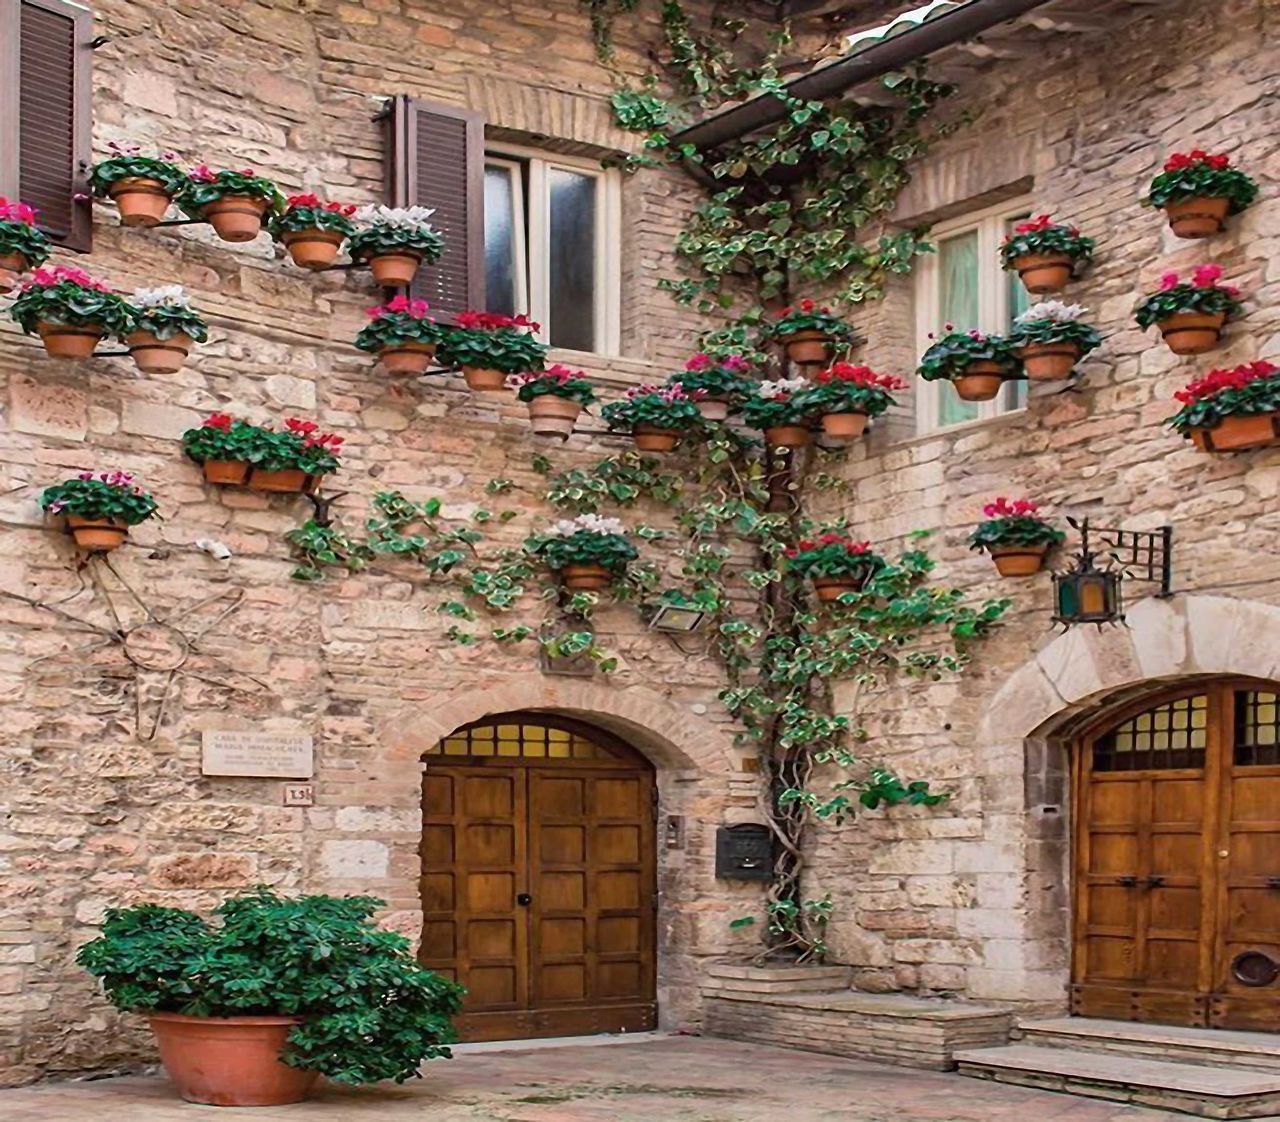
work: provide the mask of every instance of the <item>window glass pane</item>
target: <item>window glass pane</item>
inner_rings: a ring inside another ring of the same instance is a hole
[[[596,296],[597,182],[595,177],[557,168],[547,168],[547,187],[549,198],[549,341],[553,346],[586,351],[596,350]]]
[[[485,171],[485,232],[486,310],[515,315],[517,296],[517,248],[515,182],[514,169],[507,166],[488,164]]]
[[[939,274],[940,280],[939,307],[943,323],[951,323],[956,330],[964,331],[979,326],[978,231],[970,231],[941,241],[939,247]],[[978,404],[961,401],[949,383],[936,383],[939,395],[938,418],[940,425],[949,425],[977,418],[979,410]]]

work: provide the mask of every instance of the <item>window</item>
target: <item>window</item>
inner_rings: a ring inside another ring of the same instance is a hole
[[[941,334],[944,324],[951,323],[958,331],[976,328],[985,332],[1006,333],[1015,317],[1028,307],[1029,298],[1016,273],[1002,270],[998,248],[1007,232],[1030,211],[1026,200],[986,209],[934,227],[932,234],[938,252],[924,257],[917,273],[916,291],[917,351],[922,354],[929,344],[929,333]],[[917,382],[917,430],[923,433],[1021,408],[1025,402],[1025,382],[1006,382],[995,401],[978,403],[962,402],[948,382]]]
[[[542,339],[553,347],[586,352],[616,353],[618,345],[618,303],[620,288],[618,243],[619,187],[618,174],[591,162],[506,146],[488,151],[485,164],[485,272],[488,310],[512,314],[525,313],[542,325]]]

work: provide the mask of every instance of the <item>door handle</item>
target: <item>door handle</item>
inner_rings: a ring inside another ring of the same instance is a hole
[[[1165,882],[1165,877],[1160,875],[1154,875],[1146,877],[1146,884],[1148,888],[1154,888],[1162,886]]]
[[[1128,887],[1135,887],[1138,882],[1138,878],[1135,876],[1118,876],[1116,879],[1116,883],[1121,886]]]
[[[532,896],[528,893],[523,892],[516,895],[516,903],[521,906],[529,906],[532,901]]]
[[[1274,889],[1280,889],[1280,876],[1268,876],[1266,880],[1267,887]]]

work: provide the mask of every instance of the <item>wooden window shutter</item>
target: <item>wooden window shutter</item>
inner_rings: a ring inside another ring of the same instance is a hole
[[[0,0],[0,133],[5,158],[0,166],[0,194],[26,202],[38,209],[40,227],[58,244],[86,253],[91,247],[92,210],[87,197],[77,201],[75,195],[88,192],[88,176],[91,166],[92,15],[88,9],[65,0]]]
[[[411,294],[427,300],[436,316],[446,320],[464,310],[485,308],[484,243],[484,120],[479,112],[402,96],[395,97],[386,119],[388,132],[388,193],[391,206],[420,205],[436,209],[432,221],[444,237],[444,252],[438,264],[420,270]]]

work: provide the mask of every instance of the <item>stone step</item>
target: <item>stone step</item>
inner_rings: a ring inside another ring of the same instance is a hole
[[[1209,1066],[1258,1071],[1280,1072],[1280,1034],[1158,1025],[1103,1019],[1066,1017],[1043,1020],[1020,1021],[1013,1036],[1029,1045],[1077,1050],[1155,1060],[1174,1061]]]
[[[1039,1047],[1027,1044],[1013,1044],[1000,1047],[959,1051],[954,1054],[960,1073],[998,1082],[1177,1111],[1212,1119],[1241,1119],[1260,1118],[1280,1113],[1280,1073],[1212,1068],[1197,1064],[1163,1062],[1060,1047]]]
[[[759,966],[730,963],[716,963],[708,966],[704,988],[707,992],[752,994],[813,993],[848,989],[852,982],[853,970],[851,966],[835,965],[781,965]]]

